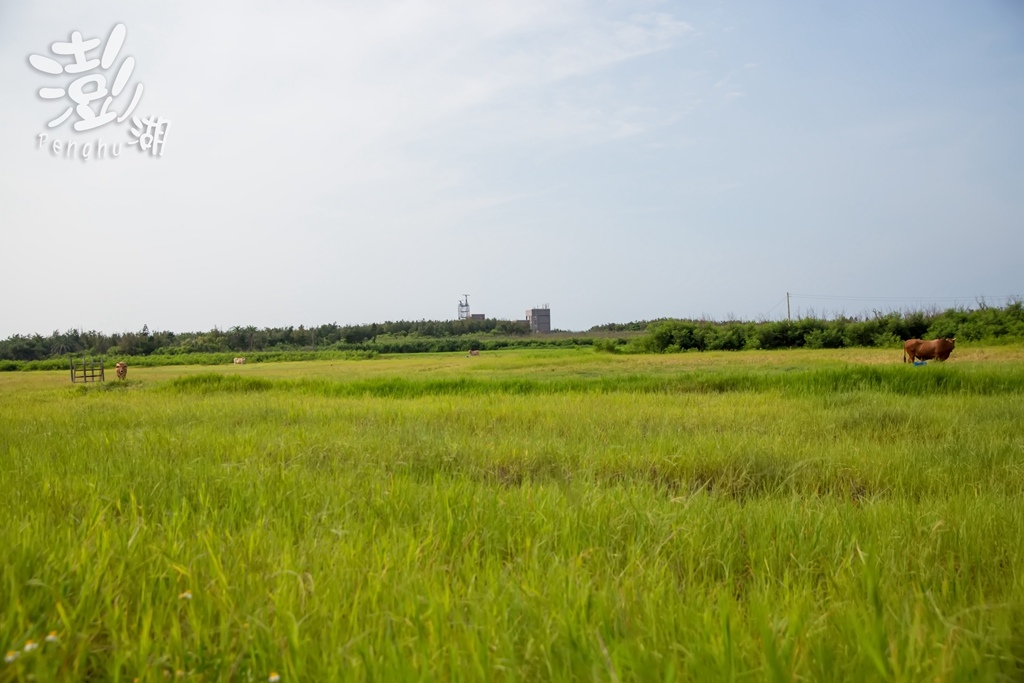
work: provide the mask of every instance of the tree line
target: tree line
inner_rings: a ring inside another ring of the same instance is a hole
[[[571,338],[531,334],[526,322],[502,320],[404,321],[342,326],[334,323],[311,327],[258,328],[251,326],[201,332],[150,331],[146,325],[138,332],[107,334],[95,331],[56,331],[49,335],[15,335],[0,342],[0,361],[27,362],[77,355],[168,356],[187,354],[232,354],[319,351],[402,353],[458,351],[520,347],[595,346],[604,351],[659,352],[794,348],[893,347],[910,338],[956,337],[963,341],[997,340],[1003,338],[1024,339],[1024,305],[1019,300],[1002,307],[981,306],[975,309],[956,308],[943,311],[877,312],[867,316],[827,318],[805,317],[797,320],[751,322],[666,319],[596,326]],[[629,337],[607,338],[616,332],[631,333]]]
[[[996,340],[1003,338],[1024,339],[1024,306],[1019,300],[1002,307],[981,306],[976,309],[956,308],[943,311],[878,312],[862,317],[839,317],[832,319],[809,317],[793,320],[753,322],[716,322],[693,320],[665,319],[646,323],[646,335],[631,341],[619,340],[613,345],[601,340],[595,344],[603,350],[630,350],[642,352],[658,352],[796,348],[897,347],[906,339],[921,338],[955,337],[962,341]]]
[[[438,341],[473,336],[527,337],[531,331],[525,321],[467,319],[452,321],[402,321],[343,326],[333,323],[312,327],[299,327],[258,328],[254,326],[236,326],[226,330],[214,329],[209,331],[177,333],[169,331],[150,331],[147,325],[138,332],[106,334],[98,331],[58,330],[49,335],[15,335],[0,342],[0,360],[31,361],[72,354],[145,356],[202,353],[234,353],[327,349],[350,350],[383,346],[400,349],[406,344],[410,352],[428,350]]]

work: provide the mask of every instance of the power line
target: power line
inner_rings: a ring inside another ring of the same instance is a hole
[[[1014,294],[1002,296],[980,295],[975,295],[956,297],[935,297],[931,296],[911,297],[881,297],[830,295],[823,295],[790,293],[790,297],[807,299],[828,300],[873,301],[957,301],[983,299],[989,300],[1010,299],[1020,299],[1022,295]]]
[[[760,316],[765,319],[770,314],[783,303],[787,300],[783,298],[776,304],[765,313]]]

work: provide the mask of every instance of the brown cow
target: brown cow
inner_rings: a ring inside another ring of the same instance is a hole
[[[122,361],[116,364],[115,367],[116,375],[119,380],[123,380],[126,378],[127,370],[127,364]]]
[[[939,338],[932,340],[926,341],[918,339],[911,339],[906,341],[904,347],[904,362],[906,362],[909,355],[909,362],[914,362],[915,359],[926,360],[936,359],[940,361],[946,361],[954,349],[955,345],[955,337],[951,338]]]

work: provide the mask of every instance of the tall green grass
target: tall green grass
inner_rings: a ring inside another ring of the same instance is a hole
[[[247,375],[199,374],[176,378],[167,389],[181,394],[223,392],[281,391],[326,396],[365,396],[399,398],[412,398],[428,396],[502,394],[620,393],[665,394],[781,391],[790,394],[872,391],[912,396],[963,394],[975,395],[1024,393],[1024,367],[954,368],[940,367],[921,369],[910,366],[880,367],[849,367],[803,370],[788,369],[765,371],[744,370],[694,371],[667,376],[636,374],[611,376],[538,378],[524,377],[491,379],[470,377],[413,379],[397,376],[380,377],[368,380],[340,381],[306,378],[295,380],[273,380]]]
[[[235,357],[244,356],[247,363],[268,363],[325,360],[367,360],[376,358],[379,354],[374,350],[363,350],[293,351],[267,351],[247,353],[194,353],[139,355],[111,353],[104,355],[89,356],[90,359],[103,359],[113,378],[115,364],[120,361],[125,361],[132,367],[152,367],[198,365],[231,365]],[[27,361],[4,360],[0,362],[0,372],[11,371],[33,371],[62,370],[70,372],[70,358],[66,356]],[[82,357],[80,354],[73,359],[80,364]]]
[[[817,355],[804,353],[742,367],[654,367],[635,357],[592,365],[568,354],[467,365],[459,358],[414,359],[365,364],[249,367],[176,376],[172,369],[141,371],[127,383],[73,388],[44,373],[0,377],[0,548],[0,648],[21,654],[0,667],[0,680],[165,680],[165,675],[196,680],[341,680],[1015,680],[1024,672],[1024,414],[1020,362],[913,367],[821,366]]]

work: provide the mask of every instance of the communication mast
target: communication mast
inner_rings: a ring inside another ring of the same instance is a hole
[[[468,294],[464,294],[464,300],[460,300],[458,306],[458,320],[464,320],[470,318],[470,307],[468,301]]]

